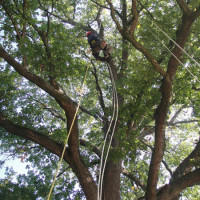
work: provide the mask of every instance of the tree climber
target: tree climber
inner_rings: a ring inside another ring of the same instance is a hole
[[[88,43],[89,43],[92,50],[92,54],[95,58],[97,60],[104,61],[106,61],[104,60],[109,61],[110,57],[110,55],[112,52],[112,48],[103,40],[98,36],[91,31],[90,31],[88,32],[87,33]],[[104,57],[99,56],[99,52],[102,50],[103,51]]]

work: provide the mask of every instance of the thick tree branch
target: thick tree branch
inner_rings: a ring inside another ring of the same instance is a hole
[[[187,158],[185,158],[182,162],[177,168],[174,172],[172,176],[171,182],[175,181],[184,174],[190,172],[193,167],[197,164],[200,163],[200,140],[199,140],[194,150],[189,154]]]
[[[72,105],[74,108],[73,108],[75,110],[75,107],[73,106],[72,101],[68,96],[64,95],[65,94],[61,91],[58,91],[56,90],[43,79],[40,77],[30,72],[26,69],[21,66],[12,56],[7,53],[1,45],[0,46],[0,57],[2,58],[10,65],[21,75],[28,79],[30,81],[35,84],[42,89],[48,93],[58,101],[61,103],[63,101],[65,101],[65,106],[60,106],[65,110],[70,109],[70,110],[72,109],[71,107]],[[68,105],[69,107],[64,107]]]
[[[169,184],[165,186],[158,192],[157,197],[158,200],[172,200],[178,196],[185,188],[190,187],[194,185],[198,182],[200,181],[200,169],[197,169],[184,175],[172,183]]]
[[[60,157],[62,153],[63,149],[63,145],[57,143],[49,137],[36,132],[30,129],[26,128],[16,125],[9,120],[4,116],[2,112],[0,112],[0,126],[12,134],[16,135],[25,139],[31,140],[32,141],[44,147],[51,152],[59,156]],[[88,200],[93,200],[96,196],[97,191],[95,182],[94,182],[92,177],[88,169],[79,157],[80,156],[71,156],[73,155],[72,150],[74,149],[67,148],[64,155],[63,159],[68,163],[78,178]],[[91,194],[91,190],[92,192],[92,197]]]
[[[184,14],[189,15],[191,14],[191,11],[185,1],[186,0],[176,0],[179,6],[180,7]]]
[[[171,176],[173,175],[171,174],[173,174],[171,169],[169,167],[166,161],[163,159],[162,162],[165,167]],[[140,140],[140,142],[148,147],[153,151],[153,147],[152,146],[145,143],[144,141]]]
[[[129,31],[131,35],[133,34],[136,28],[138,22],[139,14],[138,13],[136,4],[137,0],[132,0],[132,12],[134,16],[134,18],[130,26],[130,30]]]
[[[68,129],[69,129],[73,120],[76,109],[75,104],[74,106],[73,102],[70,97],[66,96],[62,91],[56,89],[47,83],[45,80],[38,76],[30,72],[25,68],[24,68],[11,56],[5,51],[1,45],[0,46],[0,57],[1,57],[9,64],[21,75],[28,79],[30,81],[38,86],[49,94],[53,97],[54,97],[61,107],[65,112],[67,119],[67,123]],[[78,146],[78,127],[77,120],[76,120],[72,130],[72,132],[69,139],[69,145],[72,145],[74,155],[79,153]]]
[[[21,75],[28,79],[30,81],[38,86],[45,91],[50,95],[55,98],[55,99],[64,111],[65,111],[67,119],[67,123],[68,131],[70,127],[74,118],[74,116],[76,109],[75,105],[74,105],[72,100],[61,91],[57,90],[46,82],[45,80],[38,76],[30,72],[25,68],[24,68],[10,55],[5,51],[1,45],[0,46],[0,57],[1,57],[9,64]],[[82,161],[79,150],[78,132],[79,134],[77,119],[76,119],[70,135],[68,145],[69,143],[69,154],[72,159],[70,160],[74,163],[70,166],[73,166],[73,170],[76,174],[83,188],[85,194],[88,198],[89,199],[93,200],[96,196],[96,185],[88,169]],[[93,192],[93,196],[91,196],[91,189]],[[89,187],[87,186],[89,183]]]
[[[60,157],[64,146],[56,142],[50,138],[33,130],[16,125],[9,120],[4,116],[2,112],[0,112],[0,126],[12,134],[16,135],[22,138],[27,139],[46,148],[47,149],[52,153],[55,154]],[[68,150],[67,149],[64,156],[64,160],[68,163],[71,163],[71,160],[69,156]]]
[[[126,32],[122,32],[122,36],[130,42],[135,48],[141,52],[154,67],[156,71],[158,71],[162,76],[166,78],[167,76],[167,74],[162,68],[156,59],[151,54],[143,45],[136,41],[136,40],[133,36]]]
[[[158,179],[158,174],[160,169],[160,165],[162,161],[163,155],[164,157],[165,141],[165,131],[168,109],[170,105],[173,79],[176,73],[179,62],[173,57],[175,56],[171,56],[171,58],[169,59],[167,72],[168,76],[168,80],[164,79],[163,80],[161,87],[161,91],[162,97],[161,101],[156,111],[155,116],[155,141],[154,148],[151,160],[148,178],[147,187],[147,192],[146,194],[147,200],[154,200],[156,197],[156,190]],[[177,46],[174,48],[173,53],[179,60],[181,56],[183,51],[179,48],[181,47],[184,48],[184,46],[189,35],[190,29],[195,19],[188,16],[183,15],[181,28],[177,32],[177,38],[176,42],[180,47]]]
[[[196,14],[193,16],[194,13],[193,13],[189,16],[182,16],[182,24],[179,30],[177,30],[176,35],[176,42],[178,45],[178,46],[176,45],[172,52],[172,55],[169,60],[168,65],[167,73],[169,74],[171,80],[173,80],[174,77],[176,73],[178,65],[179,65],[179,61],[177,60],[180,60],[183,53],[183,52],[180,48],[180,46],[183,50],[190,32],[191,27],[192,25],[199,15]],[[200,12],[198,12],[196,13],[200,14]],[[175,54],[176,58],[174,56]]]

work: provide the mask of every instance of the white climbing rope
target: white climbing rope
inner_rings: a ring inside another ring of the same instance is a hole
[[[149,29],[156,39],[165,47],[178,62],[196,79],[196,81],[200,83],[200,81],[197,76],[196,76],[188,69],[187,64],[185,64],[178,59],[174,53],[158,38],[153,31],[149,28]],[[187,55],[199,66],[200,66],[198,62],[183,49],[173,40],[160,28],[154,23],[153,22],[152,20],[151,20],[153,24],[155,24],[156,26],[156,28],[157,26],[162,33],[163,33],[178,46],[183,52]]]
[[[148,16],[147,19],[149,19],[152,23],[153,25],[157,27],[158,31],[159,30],[170,40],[179,48],[194,62],[200,67],[200,64],[190,55],[178,44],[175,42],[177,41],[175,41],[165,32],[155,23],[154,24],[153,20],[151,20]]]
[[[101,200],[102,198],[102,192],[103,180],[104,176],[105,168],[109,153],[111,146],[112,141],[115,129],[118,117],[118,100],[116,87],[115,82],[112,71],[110,68],[109,64],[108,63],[108,67],[111,79],[113,92],[113,114],[107,131],[105,136],[104,143],[102,149],[101,159],[100,163],[99,172],[98,189],[97,196],[97,200]],[[110,136],[108,147],[105,158],[104,160],[104,154],[106,142],[109,135],[109,133],[113,122],[114,120],[114,123],[111,135]]]

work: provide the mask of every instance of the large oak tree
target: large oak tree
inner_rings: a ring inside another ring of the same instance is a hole
[[[72,129],[54,191],[52,195],[52,199],[84,199],[93,200],[97,198],[97,189],[99,174],[99,167],[105,135],[111,121],[110,137],[115,123],[116,125],[103,180],[103,200],[131,199],[162,200],[176,200],[187,195],[189,199],[197,199],[200,180],[200,142],[198,136],[200,89],[198,75],[200,70],[198,62],[200,58],[200,5],[198,1],[192,0],[149,1],[137,0],[128,1],[100,0],[32,0],[14,0],[10,1],[0,0],[0,57],[1,61],[0,90],[0,127],[2,152],[7,153],[14,157],[18,157],[27,162],[32,163],[27,175],[19,175],[17,184],[9,180],[1,180],[1,195],[8,199],[26,199],[47,198],[59,158],[61,156],[65,140],[73,120],[81,93],[81,86],[87,66],[89,66],[89,71],[79,112]],[[96,61],[92,58],[87,41],[86,31],[93,31],[106,40],[115,49],[109,61]],[[112,71],[117,91],[119,114],[118,119],[111,120],[113,109],[113,91],[108,68]],[[192,55],[196,62],[188,56]]]

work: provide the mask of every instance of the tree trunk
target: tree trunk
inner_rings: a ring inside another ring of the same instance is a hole
[[[120,183],[121,165],[121,160],[115,160],[111,158],[109,158],[108,162],[107,160],[105,171],[103,185],[103,200],[120,200]],[[110,152],[111,155],[115,154],[115,148],[118,147],[118,141],[115,139],[113,139],[112,146],[113,149]]]

